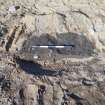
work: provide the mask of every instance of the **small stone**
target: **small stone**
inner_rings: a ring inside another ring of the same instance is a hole
[[[82,81],[82,85],[83,84],[87,86],[91,86],[95,84],[96,82],[91,80],[85,79],[83,79]]]
[[[9,7],[8,11],[11,13],[15,13],[16,12],[16,8],[13,4],[13,6]]]
[[[37,59],[39,58],[38,55],[33,55],[35,56],[32,58]]]

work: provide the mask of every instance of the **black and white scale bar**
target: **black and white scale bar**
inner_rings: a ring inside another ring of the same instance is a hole
[[[57,46],[53,45],[49,45],[47,46],[32,46],[32,48],[67,48],[76,47],[73,45],[67,45],[61,46],[63,45],[58,46],[57,44]]]

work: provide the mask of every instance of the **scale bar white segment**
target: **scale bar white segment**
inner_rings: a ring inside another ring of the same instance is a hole
[[[62,48],[73,47],[71,46],[58,46],[50,45],[48,46],[32,46],[32,48]]]

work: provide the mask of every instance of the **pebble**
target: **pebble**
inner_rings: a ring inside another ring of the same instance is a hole
[[[91,86],[95,84],[96,82],[91,80],[85,79],[83,79],[82,81],[82,85],[83,84],[87,86]]]
[[[32,58],[37,59],[39,58],[38,55],[33,55],[35,56]]]
[[[16,8],[13,4],[13,6],[9,7],[8,11],[11,13],[15,13],[16,12]]]

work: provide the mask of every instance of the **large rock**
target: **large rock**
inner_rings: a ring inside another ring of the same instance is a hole
[[[23,91],[24,97],[24,104],[27,105],[36,105],[37,104],[37,100],[38,88],[36,85],[32,84],[28,84],[28,86],[27,84]]]

